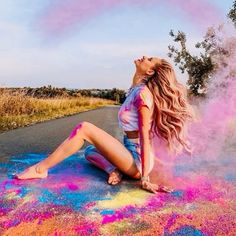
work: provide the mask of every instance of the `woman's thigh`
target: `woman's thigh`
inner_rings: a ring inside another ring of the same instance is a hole
[[[123,138],[123,142],[125,146],[131,153],[133,157],[136,164],[138,170],[139,170],[141,176],[142,168],[141,151],[140,142],[138,138],[136,140],[130,139],[125,135]],[[150,150],[149,161],[148,165],[148,169],[147,172],[150,173],[154,166],[154,155],[152,151],[153,150]]]
[[[137,168],[141,174],[141,169],[142,169],[141,165],[141,161],[140,146],[139,141],[135,141],[128,139],[128,138],[125,134],[123,137],[123,141],[124,145],[130,152],[131,153],[134,160],[136,164]]]
[[[118,140],[102,129],[89,122],[84,121],[86,122],[82,122],[81,126],[82,132],[84,139],[93,144],[100,153],[121,171],[125,174],[131,177],[135,178],[139,178],[140,176],[136,164],[130,151]]]

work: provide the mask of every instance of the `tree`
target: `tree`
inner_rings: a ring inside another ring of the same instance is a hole
[[[174,41],[180,43],[181,49],[177,49],[173,46],[168,46],[170,52],[168,54],[169,57],[174,59],[175,65],[179,65],[179,69],[180,69],[182,73],[187,72],[189,76],[187,83],[189,87],[191,93],[195,95],[204,95],[206,92],[206,84],[214,70],[215,65],[212,60],[209,52],[211,48],[210,38],[206,37],[204,41],[195,45],[198,48],[202,47],[206,51],[202,52],[201,51],[199,56],[193,55],[187,50],[186,43],[186,37],[185,33],[180,31],[175,35],[172,29],[170,32],[170,36],[174,38]]]
[[[236,27],[236,1],[234,1],[232,7],[227,15],[232,21],[235,27]]]
[[[212,79],[212,76],[219,67],[224,67],[228,66],[227,62],[227,58],[232,54],[233,47],[231,48],[228,46],[229,42],[226,42],[224,34],[222,33],[223,25],[219,25],[217,28],[209,27],[202,41],[195,44],[195,47],[199,49],[199,55],[193,55],[187,50],[186,43],[186,37],[185,33],[180,31],[175,35],[172,29],[170,32],[170,36],[173,37],[174,41],[180,44],[180,49],[178,49],[174,46],[168,45],[169,51],[168,56],[174,59],[175,65],[178,65],[182,73],[187,72],[188,74],[188,79],[187,84],[189,87],[190,93],[197,96],[202,95],[206,95],[207,93],[208,82]],[[227,15],[232,21],[236,28],[236,1],[234,1],[233,5],[228,14]],[[230,39],[230,44],[234,44],[235,39]]]

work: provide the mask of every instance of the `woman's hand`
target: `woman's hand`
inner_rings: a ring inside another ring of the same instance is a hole
[[[141,181],[141,188],[148,191],[153,193],[157,193],[157,192],[159,188],[159,186],[155,184],[153,184],[148,181]]]
[[[170,193],[174,191],[174,190],[169,188],[165,186],[154,184],[149,181],[145,180],[141,180],[141,188],[148,191],[153,193],[162,192],[166,192]]]

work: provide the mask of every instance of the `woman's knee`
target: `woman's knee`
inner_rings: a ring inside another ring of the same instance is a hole
[[[80,130],[81,131],[87,130],[91,125],[91,123],[86,121],[81,121],[83,122],[79,122],[76,126],[75,128],[77,132],[78,131]]]
[[[90,129],[91,129],[92,123],[85,121],[81,121],[83,122],[79,122],[74,128],[71,133],[70,138],[75,137],[73,136],[78,135],[83,136],[84,140],[86,138],[88,134]]]
[[[94,127],[95,126],[91,123],[87,121],[83,121],[78,124],[79,125],[79,129],[77,129],[81,131],[79,132],[82,132],[84,136],[85,135],[87,137],[89,137]]]

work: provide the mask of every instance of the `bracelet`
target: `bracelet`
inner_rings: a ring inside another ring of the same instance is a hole
[[[142,176],[141,179],[141,181],[145,181],[149,182],[149,176]]]

